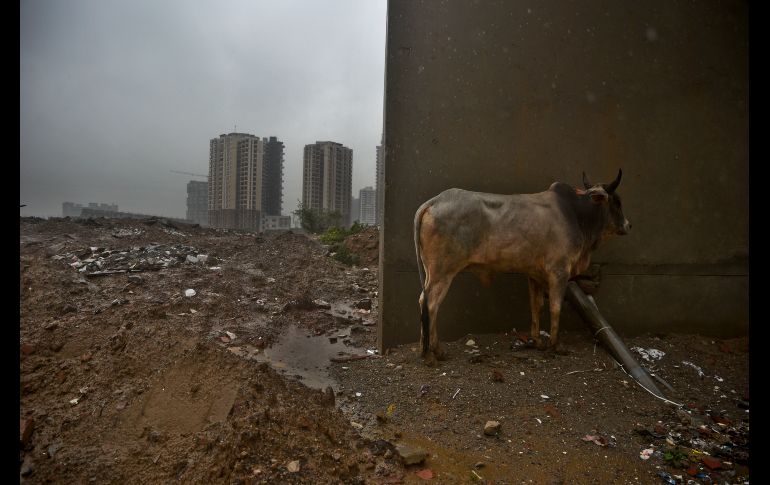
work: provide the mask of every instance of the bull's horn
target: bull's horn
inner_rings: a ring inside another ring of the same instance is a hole
[[[622,175],[622,169],[619,169],[619,172],[616,178],[612,183],[607,186],[606,190],[609,194],[610,193],[614,192],[617,188],[620,182]]]
[[[583,180],[584,188],[587,189],[591,188],[592,185],[590,184],[586,175],[584,171],[583,174]]]

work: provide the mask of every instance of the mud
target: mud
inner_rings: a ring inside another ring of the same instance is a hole
[[[665,395],[682,407],[660,401],[635,384],[586,331],[561,332],[567,355],[555,355],[524,347],[522,334],[472,335],[445,345],[449,358],[430,368],[423,363],[415,344],[391,349],[385,356],[376,355],[377,263],[364,257],[379,241],[375,230],[351,243],[367,267],[348,267],[330,258],[326,249],[311,238],[297,234],[256,235],[171,224],[165,221],[20,219],[20,480],[25,483],[427,483],[462,483],[664,483],[660,473],[668,473],[678,483],[744,483],[749,481],[748,339],[719,340],[697,335],[660,334],[626,338],[628,346],[665,352],[660,360],[641,361],[674,388]],[[404,465],[394,446],[407,444],[428,453],[420,464]],[[491,436],[483,433],[486,421],[500,421],[500,433]],[[90,274],[127,269],[130,273]],[[194,289],[197,295],[185,298],[185,289]],[[317,300],[329,302],[329,308],[318,307]],[[649,448],[650,459],[639,458]]]

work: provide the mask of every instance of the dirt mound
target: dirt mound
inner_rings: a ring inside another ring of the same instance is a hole
[[[93,221],[20,218],[20,473],[22,482],[96,483],[167,482],[202,483],[379,483],[403,476],[403,467],[359,435],[342,411],[335,407],[333,391],[309,389],[291,376],[285,377],[257,358],[289,325],[308,335],[346,334],[346,345],[371,348],[375,338],[368,315],[357,313],[353,304],[363,297],[376,298],[376,272],[352,270],[328,257],[322,246],[302,235],[289,233],[258,235],[149,221],[98,219]],[[329,301],[335,310],[292,304],[307,299]]]
[[[348,236],[343,243],[353,254],[357,255],[361,266],[365,266],[371,268],[377,268],[379,261],[379,230],[375,227],[367,227],[367,228],[355,234]]]

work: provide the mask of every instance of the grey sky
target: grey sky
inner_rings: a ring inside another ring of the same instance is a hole
[[[353,193],[375,182],[375,150],[382,133],[386,13],[386,0],[278,0],[272,1],[22,0],[20,4],[20,198],[22,215],[60,216],[63,201],[118,203],[120,210],[184,218],[186,207],[186,184],[191,178],[169,170],[208,174],[208,140],[235,129],[261,136],[278,136],[285,144],[284,214],[290,214],[301,196],[302,148],[318,140],[333,140],[353,149]]]

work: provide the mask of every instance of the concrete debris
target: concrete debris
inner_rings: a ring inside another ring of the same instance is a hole
[[[193,289],[186,289],[184,293],[185,297],[192,297],[196,295],[196,291]]]
[[[396,451],[403,461],[405,465],[410,465],[422,463],[428,456],[428,452],[422,449],[404,444],[397,444],[395,447]]]
[[[293,461],[289,462],[287,466],[287,470],[292,473],[297,473],[300,469],[300,463],[297,459]]]
[[[61,254],[59,260],[86,275],[110,274],[159,270],[176,266],[185,261],[197,263],[205,263],[208,259],[208,255],[198,254],[197,248],[179,244],[172,245],[150,244],[145,246],[122,249],[108,249],[97,247],[91,247],[84,251],[77,251]]]

